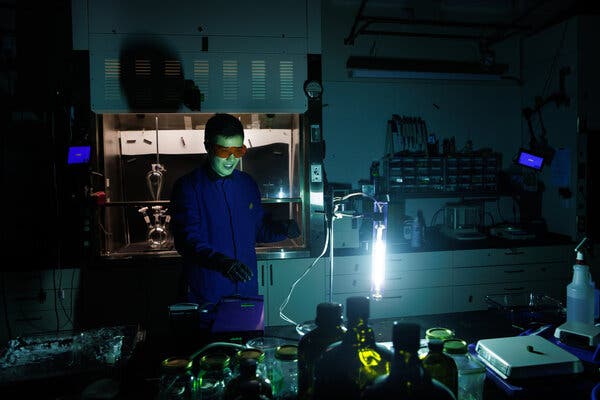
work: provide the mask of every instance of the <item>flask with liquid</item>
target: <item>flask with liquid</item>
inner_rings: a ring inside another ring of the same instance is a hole
[[[573,266],[573,273],[572,282],[567,285],[567,322],[572,323],[580,323],[586,325],[594,325],[595,319],[595,289],[592,282],[589,268],[585,263],[582,251],[577,251],[577,255],[575,263]]]
[[[298,398],[302,400],[311,399],[314,391],[313,383],[314,371],[314,367],[317,360],[329,345],[336,342],[341,341],[346,330],[343,326],[342,313],[342,305],[338,303],[332,303],[324,302],[317,305],[315,323],[317,327],[310,331],[300,338],[298,345]]]
[[[159,400],[193,400],[197,399],[198,381],[194,375],[192,369],[193,361],[188,359],[175,357],[165,359],[161,364],[161,373],[159,383]]]
[[[367,386],[373,383],[376,378],[389,372],[391,361],[393,357],[391,350],[375,341],[375,336],[372,328],[368,323],[370,308],[370,300],[366,297],[357,296],[347,298],[346,304],[347,330],[341,341],[331,344],[322,355],[315,365],[314,382],[314,399],[359,399]]]
[[[430,376],[428,371],[424,368],[418,356],[418,351],[420,344],[420,325],[412,323],[402,323],[394,322],[392,337],[394,352],[393,360],[389,374],[378,377],[371,386],[365,389],[363,396],[363,400],[394,400],[398,399],[409,400],[456,400],[455,395],[444,385]]]
[[[453,358],[457,366],[458,374],[458,385],[457,400],[482,400],[483,396],[486,373],[486,369],[484,365],[468,353],[468,346],[467,342],[461,339],[454,338],[444,341],[444,352]]]
[[[444,345],[444,341],[437,339],[428,340],[428,354],[422,359],[423,366],[429,373],[431,377],[441,382],[456,395],[458,391],[458,372],[456,364],[452,357],[449,356],[443,352]]]

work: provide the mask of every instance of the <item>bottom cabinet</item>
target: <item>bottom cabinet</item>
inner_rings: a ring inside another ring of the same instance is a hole
[[[325,290],[325,259],[319,259],[313,266],[314,258],[266,260],[258,262],[259,293],[264,296],[265,326],[273,326],[298,324],[314,320],[317,304],[326,301]],[[281,311],[287,320],[280,315],[280,309],[287,300],[287,304]]]

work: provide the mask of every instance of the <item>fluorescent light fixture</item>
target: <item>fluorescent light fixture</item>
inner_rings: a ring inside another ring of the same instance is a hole
[[[428,79],[451,80],[484,80],[486,81],[501,80],[501,75],[485,74],[459,73],[431,72],[413,71],[387,70],[357,69],[352,69],[350,72],[350,76],[354,78],[372,78],[395,79]]]
[[[350,76],[354,78],[412,79],[470,80],[477,80],[490,81],[502,79],[502,75],[506,70],[508,66],[501,64],[494,64],[485,69],[479,62],[466,62],[442,60],[393,59],[389,58],[351,57],[347,61],[346,65]]]

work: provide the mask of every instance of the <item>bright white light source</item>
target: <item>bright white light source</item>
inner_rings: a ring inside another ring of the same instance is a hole
[[[374,241],[372,251],[372,280],[371,295],[373,299],[380,300],[383,296],[383,287],[385,276],[386,246],[384,231],[385,233],[385,225],[379,221],[375,226]]]
[[[386,256],[387,206],[388,206],[387,202],[380,202],[374,201],[374,208],[373,233],[372,240],[372,267],[371,297],[375,300],[381,300],[383,296],[383,288],[385,277]]]

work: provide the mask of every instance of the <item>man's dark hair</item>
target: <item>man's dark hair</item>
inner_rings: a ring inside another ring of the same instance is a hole
[[[244,137],[244,132],[242,123],[235,117],[229,114],[219,113],[216,114],[208,120],[205,126],[205,136],[204,140],[206,144],[214,144],[216,141],[216,136],[221,135],[225,137],[241,136]]]

